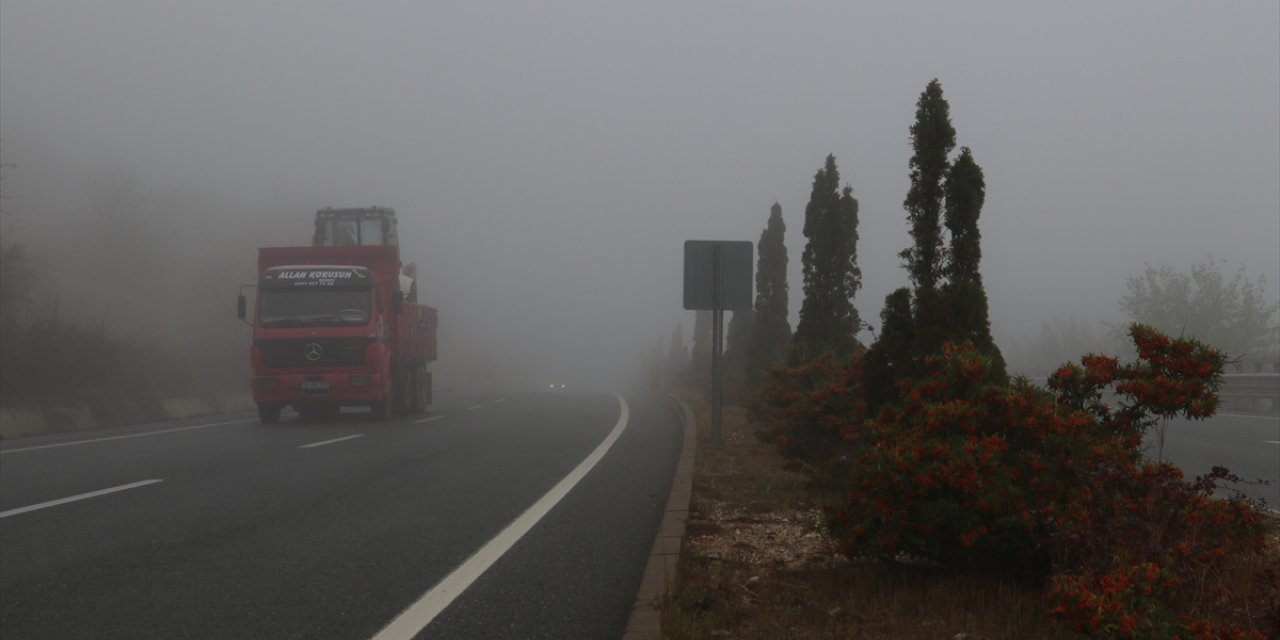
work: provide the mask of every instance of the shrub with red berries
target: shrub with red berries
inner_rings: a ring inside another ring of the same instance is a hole
[[[839,491],[827,508],[831,528],[843,551],[850,555],[917,556],[950,566],[1004,571],[1032,581],[1048,580],[1054,613],[1086,635],[1111,638],[1259,638],[1275,629],[1275,608],[1258,607],[1259,594],[1276,592],[1276,577],[1265,570],[1265,529],[1255,504],[1214,497],[1219,481],[1235,479],[1222,468],[1189,483],[1174,466],[1147,461],[1141,454],[1142,435],[1160,419],[1177,416],[1200,420],[1215,413],[1225,356],[1192,339],[1173,339],[1137,324],[1130,331],[1139,359],[1126,365],[1108,356],[1090,355],[1057,369],[1044,390],[1022,379],[1005,385],[991,380],[991,360],[969,344],[948,344],[924,361],[924,377],[900,383],[897,402],[868,417],[859,398],[862,371],[859,355],[842,362],[827,359],[774,373],[774,382],[760,403],[771,426],[765,433],[789,457],[804,462],[820,486]]]

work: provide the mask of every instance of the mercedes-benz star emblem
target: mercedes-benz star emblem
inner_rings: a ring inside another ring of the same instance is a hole
[[[310,361],[317,361],[323,357],[323,349],[319,343],[308,343],[304,348],[304,356]]]

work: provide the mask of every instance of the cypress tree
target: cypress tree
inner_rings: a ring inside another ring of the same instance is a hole
[[[940,220],[944,196],[944,180],[949,167],[948,156],[955,145],[955,131],[949,119],[949,105],[943,97],[941,84],[935,79],[929,83],[917,102],[916,121],[910,128],[913,150],[909,163],[911,185],[904,203],[914,245],[901,253],[916,289],[930,289],[936,287],[942,275],[942,242]]]
[[[696,310],[695,317],[693,344],[690,365],[690,369],[696,372],[710,372],[711,368],[712,341],[713,337],[712,330],[713,312],[709,310]]]
[[[667,368],[663,345],[663,340],[660,336],[647,355],[649,382],[649,388],[657,392],[665,389],[665,373]]]
[[[988,304],[980,273],[981,250],[978,220],[985,198],[985,182],[983,173],[968,147],[963,147],[947,176],[944,222],[950,234],[950,244],[947,267],[948,283],[944,289],[950,318],[950,327],[946,339],[956,341],[972,341],[979,350],[993,358],[993,373],[1002,379],[1006,376],[1004,360],[991,335]]]
[[[754,329],[754,309],[740,309],[732,312],[727,331],[725,349],[725,355],[726,367],[737,367],[743,365],[750,342],[750,337]]]
[[[669,346],[668,365],[667,379],[673,381],[679,376],[683,374],[689,365],[689,353],[684,340],[682,323],[678,323],[673,331]]]
[[[815,175],[810,200],[806,208],[803,232],[807,239],[806,247],[802,256],[805,294],[793,345],[796,361],[806,361],[826,351],[833,351],[839,355],[849,354],[859,345],[856,336],[862,322],[852,301],[861,284],[861,273],[856,261],[858,204],[849,185],[839,189],[839,175],[834,155],[829,155],[823,168]]]
[[[878,339],[867,352],[864,388],[869,411],[868,415],[874,415],[878,409],[897,397],[897,380],[907,379],[916,376],[917,361],[914,350],[916,341],[911,290],[905,287],[896,290],[887,297],[880,315],[881,325]]]
[[[950,247],[947,273],[951,282],[981,282],[981,277],[979,269],[981,260],[980,235],[978,220],[985,198],[985,181],[983,171],[974,159],[970,147],[963,147],[948,174],[945,187],[946,197],[944,224],[950,233]]]
[[[945,193],[944,181],[949,168],[948,156],[955,145],[955,131],[949,119],[949,105],[944,97],[940,83],[935,78],[926,87],[917,102],[916,119],[910,130],[913,152],[909,162],[911,185],[904,203],[914,245],[901,253],[915,289],[914,317],[916,326],[917,353],[921,355],[936,351],[946,339],[947,312],[945,300],[938,290],[941,279],[945,276],[941,218]]]
[[[867,397],[872,411],[896,398],[896,382],[923,374],[919,366],[924,356],[938,351],[944,342],[968,340],[993,359],[993,378],[1005,379],[1005,363],[991,335],[987,299],[981,283],[979,215],[985,199],[985,182],[982,170],[974,160],[971,150],[963,147],[953,166],[949,159],[956,135],[940,83],[935,79],[930,82],[917,101],[916,119],[910,129],[913,151],[909,164],[911,185],[904,203],[914,245],[900,252],[914,289],[900,289],[887,298],[881,315],[882,333],[867,355]],[[944,250],[942,230],[944,223],[950,237],[950,246]]]
[[[746,359],[746,372],[749,380],[756,380],[764,370],[782,360],[787,346],[791,339],[791,328],[789,322],[789,285],[787,279],[788,256],[785,240],[786,227],[779,203],[773,203],[769,218],[757,245],[756,294],[754,305],[754,325],[749,337]]]

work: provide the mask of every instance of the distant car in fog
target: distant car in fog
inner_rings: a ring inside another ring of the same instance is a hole
[[[564,383],[548,383],[548,391],[562,391],[567,389],[567,385]]]

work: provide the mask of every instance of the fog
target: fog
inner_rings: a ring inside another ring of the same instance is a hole
[[[4,0],[0,2],[0,135],[15,236],[37,252],[47,297],[56,294],[67,313],[108,317],[122,330],[173,342],[248,345],[248,332],[233,316],[236,284],[252,282],[256,246],[308,242],[313,211],[324,206],[391,206],[399,213],[403,259],[419,263],[421,297],[441,313],[439,384],[521,386],[553,381],[610,387],[636,378],[644,352],[681,322],[690,337],[694,315],[681,309],[682,242],[687,239],[758,240],[773,202],[781,203],[788,228],[793,320],[800,306],[803,213],[813,176],[830,152],[860,203],[860,314],[875,325],[885,295],[909,282],[896,254],[910,243],[902,203],[908,187],[908,135],[917,97],[932,77],[942,82],[959,144],[970,146],[988,181],[982,217],[983,267],[995,338],[1003,347],[1031,335],[1053,317],[1116,320],[1125,279],[1148,263],[1186,266],[1211,254],[1267,276],[1269,299],[1280,285],[1280,5],[1275,2],[903,3],[455,3],[59,2]],[[127,273],[104,271],[104,256],[120,256]],[[132,205],[104,205],[123,185]],[[122,210],[144,213],[128,228],[116,222]]]

